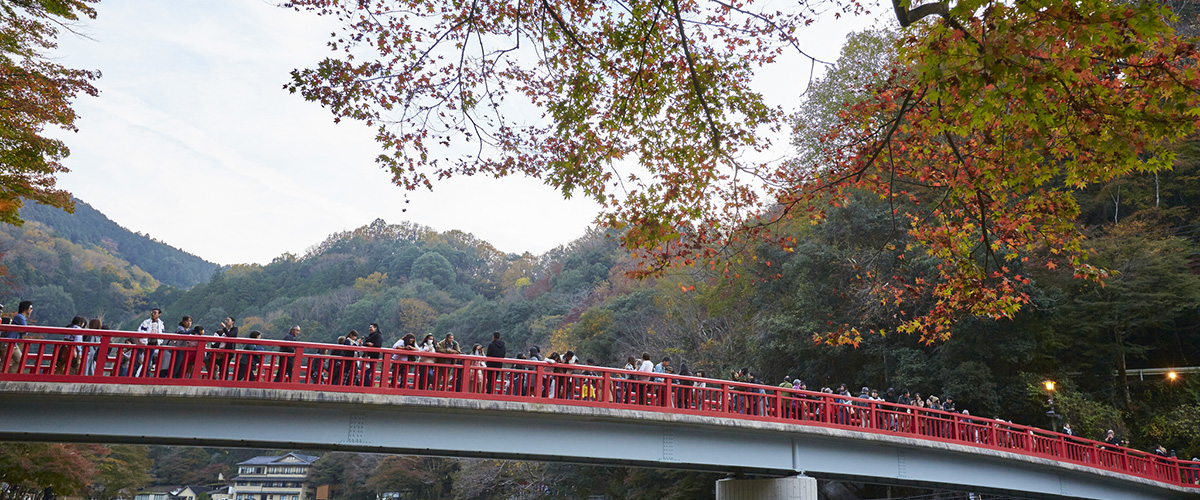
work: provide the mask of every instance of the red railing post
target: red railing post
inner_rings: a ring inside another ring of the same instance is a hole
[[[539,364],[534,367],[533,393],[529,396],[536,398],[541,398],[544,375],[544,365]]]
[[[602,372],[601,387],[597,397],[598,401],[602,403],[606,403],[610,401],[609,396],[611,389],[611,376],[610,372],[605,371]]]
[[[205,362],[205,355],[207,344],[207,342],[201,341],[197,341],[192,353],[193,358],[192,362],[191,373],[186,376],[194,380],[198,380],[202,378],[202,368],[204,368]],[[187,357],[185,354],[185,362]]]
[[[95,376],[115,376],[119,368],[119,357],[118,355],[116,366],[114,366],[111,373],[106,374],[109,361],[109,350],[111,343],[111,337],[108,335],[101,335],[99,345],[97,348],[95,359],[96,367],[92,374]]]
[[[393,376],[393,362],[391,354],[386,353],[381,355],[380,378],[380,387],[385,388],[394,387],[396,382]],[[333,376],[331,372],[331,377]]]

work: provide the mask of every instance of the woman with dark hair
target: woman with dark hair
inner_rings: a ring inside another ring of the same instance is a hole
[[[485,363],[483,359],[486,355],[483,346],[478,343],[474,343],[469,355],[481,358],[467,362],[470,368],[470,378],[472,390],[477,393],[484,393],[484,369]]]
[[[73,332],[64,336],[64,340],[73,344],[61,346],[56,355],[56,360],[54,374],[64,374],[79,373],[83,351],[82,347],[83,337],[82,332]],[[87,319],[81,316],[75,316],[72,321],[67,327],[74,329],[83,329],[87,322]]]
[[[551,367],[544,371],[545,374],[542,378],[542,392],[541,396],[544,398],[556,398],[555,390],[557,386],[557,377],[558,369]],[[548,364],[556,364],[561,363],[561,357],[557,352],[553,352],[542,361]]]
[[[84,366],[83,375],[90,376],[94,375],[96,364],[96,360],[98,352],[98,347],[94,346],[89,346],[86,350],[84,362]],[[103,328],[102,320],[98,318],[92,318],[87,324],[86,329],[91,330],[99,330]],[[100,342],[100,337],[97,335],[83,335],[83,342],[96,344]]]
[[[410,368],[410,363],[413,359],[411,355],[397,353],[391,355],[392,362],[392,376],[391,387],[396,388],[406,388],[407,380]],[[401,351],[413,351],[417,350],[416,345],[415,336],[409,332],[395,342],[392,348]]]
[[[693,381],[682,378],[678,380],[675,389],[675,404],[677,408],[690,409],[692,402],[694,389],[692,389]],[[691,377],[692,375],[685,361],[681,362],[679,368],[678,375],[681,377]]]
[[[236,377],[240,381],[244,381],[248,379],[251,381],[258,381],[259,367],[262,361],[262,354],[240,354]],[[242,349],[246,351],[256,351],[260,352],[266,350],[260,345],[248,343],[243,345]],[[261,339],[261,332],[255,330],[250,332],[247,339]]]
[[[637,384],[638,404],[649,404],[649,392],[648,381],[652,378],[649,376],[636,376]],[[643,352],[636,371],[648,373],[653,373],[654,365],[648,352]]]
[[[573,371],[569,365],[578,364],[578,359],[573,351],[569,350],[560,357],[561,366],[554,370],[556,373],[565,374],[556,376],[558,380],[556,383],[558,397],[562,399],[574,399],[576,390],[576,381],[575,377],[570,376]]]
[[[432,365],[437,361],[434,357],[428,356],[419,356],[417,360],[419,364],[416,369],[417,373],[417,384],[418,388],[425,390],[431,389],[436,382],[436,366]],[[431,333],[427,333],[415,350],[422,352],[432,353],[436,351],[436,337]]]
[[[181,378],[185,376],[190,376],[195,360],[196,353],[192,348],[196,347],[197,343],[192,341],[176,340],[171,344],[179,349],[172,350],[172,359],[170,377],[175,378]],[[202,327],[193,328],[192,325],[192,317],[184,315],[177,328],[176,334],[185,335],[195,335],[197,328],[202,332]]]
[[[614,395],[619,399],[617,402],[628,404],[632,403],[634,398],[635,384],[627,382],[616,382],[614,389]],[[624,369],[628,371],[636,371],[638,364],[637,359],[633,356],[628,356]],[[618,377],[627,380],[633,379],[631,374],[623,374]]]

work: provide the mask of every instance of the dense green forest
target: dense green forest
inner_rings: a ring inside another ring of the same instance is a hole
[[[60,237],[85,248],[101,249],[124,260],[148,273],[161,283],[180,288],[188,288],[209,279],[218,266],[189,253],[153,239],[147,235],[131,232],[114,222],[82,200],[74,199],[75,209],[73,215],[52,207],[30,203],[21,208],[20,215],[25,221],[34,221],[53,229],[54,236]]]
[[[98,317],[113,324],[141,313],[157,293],[165,293],[177,286],[188,287],[211,277],[217,266],[185,252],[124,229],[82,201],[75,199],[76,209],[72,215],[55,208],[36,205],[25,206],[20,213],[26,222],[23,226],[0,225],[0,263],[6,271],[0,281],[0,303],[7,304],[11,315],[20,300],[34,300],[38,305],[37,321],[41,325],[63,326],[76,314]]]

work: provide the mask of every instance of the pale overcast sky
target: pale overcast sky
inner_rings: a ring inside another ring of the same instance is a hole
[[[59,61],[71,67],[101,70],[100,97],[77,100],[79,133],[64,135],[72,154],[65,163],[72,171],[60,178],[60,186],[125,226],[220,264],[265,263],[285,252],[300,254],[332,233],[365,225],[379,217],[392,224],[407,220],[443,231],[456,229],[472,233],[503,251],[540,253],[581,236],[596,215],[597,205],[579,195],[565,201],[557,191],[530,179],[457,178],[435,184],[434,191],[411,192],[406,206],[403,192],[372,159],[380,152],[371,129],[352,122],[334,124],[330,112],[282,89],[292,69],[311,66],[327,55],[326,40],[335,27],[332,20],[273,6],[270,0],[103,0],[97,5],[98,17],[81,29],[91,40],[64,33],[60,37]],[[792,108],[809,75],[809,65],[798,67],[777,66],[760,77],[782,104]],[[822,32],[814,32],[811,54],[834,61],[846,32],[867,20],[853,19],[824,25]]]

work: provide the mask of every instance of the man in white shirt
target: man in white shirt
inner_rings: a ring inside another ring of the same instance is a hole
[[[139,333],[160,334],[165,333],[165,325],[160,318],[162,311],[158,308],[153,308],[150,313],[150,318],[142,322],[138,329]],[[135,367],[131,374],[136,377],[141,376],[146,367],[145,364],[153,365],[157,363],[159,353],[157,349],[150,350],[145,349],[135,356]],[[157,339],[151,344],[147,338],[141,337],[136,340],[141,345],[158,345]],[[149,354],[149,363],[144,363],[147,351]]]

